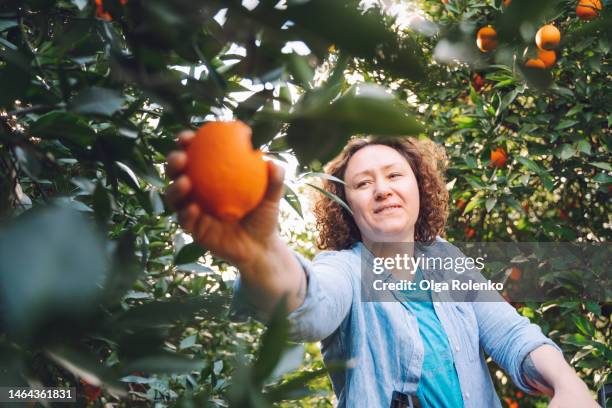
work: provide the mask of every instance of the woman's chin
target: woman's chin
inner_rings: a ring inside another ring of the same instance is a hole
[[[406,240],[410,238],[409,230],[408,232],[404,225],[393,226],[389,225],[384,227],[379,230],[377,235],[380,242],[401,242]]]

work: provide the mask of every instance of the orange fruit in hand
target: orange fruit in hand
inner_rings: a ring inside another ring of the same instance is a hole
[[[552,50],[558,47],[560,40],[561,35],[559,30],[555,26],[548,24],[543,26],[537,31],[535,40],[537,47],[543,50]]]
[[[495,30],[491,27],[482,27],[477,33],[477,45],[479,49],[483,52],[487,52],[492,50],[497,47],[497,34]]]
[[[556,55],[555,51],[550,50],[552,51],[538,49],[538,59],[540,60],[544,63],[544,67],[546,68],[550,68],[551,67],[555,64],[556,60]]]
[[[267,165],[263,158],[263,152],[253,149],[251,142],[251,128],[241,121],[225,122],[208,122],[199,128],[194,138],[186,149],[187,157],[186,173],[192,182],[194,198],[204,211],[223,221],[236,221],[241,219],[261,202],[268,185],[268,174]]]
[[[590,20],[596,18],[602,8],[602,4],[600,0],[580,0],[576,8],[576,13],[578,17],[582,20]]]
[[[505,164],[507,160],[507,155],[504,149],[500,147],[496,148],[498,149],[492,150],[491,149],[490,155],[490,159],[489,166],[499,167],[503,167]]]
[[[534,68],[545,69],[546,67],[545,63],[542,60],[538,59],[530,59],[526,61],[525,66],[530,68]]]

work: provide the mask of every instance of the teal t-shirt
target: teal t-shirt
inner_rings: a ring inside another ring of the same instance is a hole
[[[421,376],[417,390],[417,395],[423,408],[463,408],[463,400],[458,377],[447,336],[434,310],[430,290],[416,290],[403,292],[407,299],[405,303],[418,319],[419,331],[424,347],[424,359],[421,372]],[[421,270],[418,268],[414,281],[418,287],[418,282],[423,278]]]

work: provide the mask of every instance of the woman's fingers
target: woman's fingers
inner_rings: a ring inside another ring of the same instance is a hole
[[[183,173],[186,167],[187,163],[187,157],[186,153],[182,150],[177,150],[172,152],[168,155],[167,160],[166,173],[169,178],[173,179]],[[191,130],[183,130],[178,136],[178,144],[181,149],[185,149],[189,144],[195,135],[195,133]]]
[[[166,202],[173,208],[182,208],[185,200],[187,199],[191,191],[192,185],[190,179],[185,175],[180,175],[170,186],[166,192]]]
[[[201,212],[193,227],[193,235],[196,240],[205,247],[210,247],[209,249],[213,250],[222,238],[223,223],[212,216],[208,214]],[[223,237],[227,239],[229,237]]]
[[[191,130],[185,130],[181,132],[180,132],[178,136],[178,142],[179,146],[185,149],[193,139],[194,135],[195,137],[195,132]]]
[[[167,158],[166,174],[169,178],[173,179],[183,173],[186,167],[187,163],[187,156],[185,152],[176,150],[170,153]]]
[[[282,198],[284,190],[284,178],[285,170],[282,166],[276,165],[272,160],[267,161],[268,171],[268,185],[267,190],[264,197],[264,200],[276,203]]]
[[[190,203],[178,213],[178,219],[184,230],[190,233],[193,233],[197,222],[202,213],[198,205],[194,203]]]

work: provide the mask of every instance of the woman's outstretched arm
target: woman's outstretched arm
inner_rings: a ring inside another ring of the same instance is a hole
[[[304,301],[306,290],[306,276],[304,270],[288,246],[283,242],[278,233],[279,202],[282,197],[284,172],[283,168],[269,161],[268,166],[269,184],[265,195],[260,205],[239,222],[227,222],[221,221],[204,212],[200,206],[191,198],[192,181],[184,174],[187,163],[187,154],[182,150],[171,152],[168,157],[167,175],[174,180],[166,195],[167,203],[177,210],[179,222],[187,232],[191,233],[195,241],[218,256],[233,264],[239,268],[242,281],[254,306],[264,315],[272,311],[282,297],[286,295],[288,312],[297,309]],[[179,146],[185,148],[194,137],[194,132],[186,131],[179,136]]]

